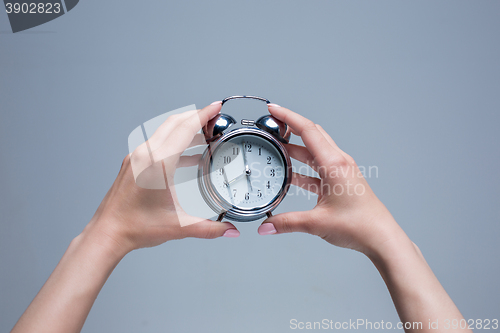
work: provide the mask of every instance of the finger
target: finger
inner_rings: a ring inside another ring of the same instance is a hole
[[[192,155],[190,156],[186,155],[180,156],[179,160],[177,164],[177,168],[188,167],[195,166],[199,164],[199,162],[201,159],[202,154],[195,154],[197,155]]]
[[[316,126],[321,133],[330,144],[334,147],[339,149],[338,145],[337,145],[331,137],[331,136],[326,133],[322,127],[318,124],[316,124]]]
[[[299,136],[298,132],[292,128],[290,126],[290,129],[292,133],[293,134],[297,136]]]
[[[271,217],[265,220],[258,229],[258,234],[263,235],[297,232],[303,232],[307,233],[314,234],[314,228],[313,221],[312,217],[313,213],[312,211],[299,211],[295,212],[292,212],[280,214]]]
[[[169,116],[155,131],[148,140],[149,147],[153,151],[161,147],[171,134],[178,125],[190,117],[196,114],[199,110],[192,110],[181,113]]]
[[[240,234],[236,227],[232,223],[228,222],[222,222],[207,220],[206,220],[186,226],[182,227],[184,236],[185,237],[191,237],[208,239],[212,239],[217,238],[222,236],[232,238],[238,237]]]
[[[311,169],[318,173],[319,173],[319,169],[317,164],[316,162],[307,148],[302,146],[292,144],[288,144],[287,149],[291,157],[298,161],[308,165]],[[299,167],[300,170],[303,167]],[[306,169],[306,173],[308,170],[310,169]]]
[[[268,108],[270,113],[278,119],[284,122],[297,132],[297,134],[301,136],[302,140],[314,158],[318,161],[320,165],[328,165],[332,155],[338,155],[342,157],[342,155],[336,150],[330,144],[312,121],[296,113],[285,108],[272,105]]]
[[[207,144],[205,138],[206,137],[202,134],[198,133],[199,134],[196,134],[192,141],[189,145],[188,148],[193,147],[199,146],[201,145],[206,146]]]
[[[153,155],[155,159],[175,158],[187,149],[201,128],[211,119],[219,113],[221,106],[221,102],[214,102],[214,103],[198,111],[178,124],[167,139],[158,149],[153,152]]]
[[[323,135],[328,142],[335,148],[352,164],[354,163],[354,159],[349,155],[346,153],[341,149],[338,146],[326,131],[318,124],[316,124],[316,125],[318,129]]]
[[[131,155],[131,159],[135,178],[147,168],[156,162],[168,158],[168,144],[166,144],[172,133],[178,126],[186,120],[208,109],[209,115],[211,117],[215,116],[220,110],[221,102],[213,102],[210,108],[202,110],[193,110],[171,116],[159,126],[149,140],[140,145]],[[196,134],[188,147],[205,144],[204,136],[200,134]],[[166,164],[175,166],[176,160],[179,156],[175,156],[175,158],[171,164],[169,158]]]
[[[182,152],[187,148],[196,134],[200,131],[203,126],[207,124],[209,120],[216,116],[220,112],[221,106],[221,102],[215,102],[198,111],[197,114],[191,116],[178,125],[176,129],[172,133],[172,138],[175,138],[175,140],[169,140],[174,151]]]
[[[160,160],[155,158],[153,152],[160,148],[170,135],[173,130],[180,123],[198,112],[198,110],[191,110],[183,113],[173,115],[169,117],[158,127],[150,138],[136,148],[132,154],[132,162],[134,174],[137,177],[143,170]],[[196,141],[192,144],[198,143],[199,139],[195,137]],[[156,158],[159,158],[160,154],[156,153]]]
[[[312,167],[314,167],[315,166],[314,159],[310,152],[309,151],[306,147],[293,144],[288,144],[286,147],[288,152],[289,152],[291,158],[293,158]]]
[[[290,127],[290,129],[292,133],[293,134],[299,136],[299,133],[294,128]],[[271,107],[282,107],[278,105],[273,103],[269,103],[271,104],[268,104],[268,108]]]
[[[320,194],[321,184],[321,180],[315,177],[312,177],[300,174],[294,172],[292,175],[292,179],[291,184],[299,187],[304,189],[308,191],[319,195]]]

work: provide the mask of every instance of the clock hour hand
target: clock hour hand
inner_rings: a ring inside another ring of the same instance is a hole
[[[227,178],[224,184],[226,186],[228,186],[242,178],[246,176],[247,175],[246,170],[245,172],[241,174],[235,178],[230,181],[227,181]]]
[[[227,177],[226,172],[224,168],[222,168],[222,172],[224,179],[224,181],[223,186],[228,188],[228,192],[229,196],[230,197],[233,204],[234,204],[233,199],[231,195],[231,192],[229,187],[229,183]]]

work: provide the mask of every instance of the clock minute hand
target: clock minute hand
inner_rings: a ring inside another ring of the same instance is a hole
[[[246,157],[246,154],[244,142],[242,144],[243,153],[242,151],[245,167],[245,173],[247,177],[247,182],[250,189],[250,192],[253,192],[253,189],[251,184],[250,177],[249,177],[251,172],[248,165]]]

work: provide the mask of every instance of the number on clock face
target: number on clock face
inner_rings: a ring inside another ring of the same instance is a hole
[[[212,161],[210,166],[211,184],[220,197],[228,203],[241,209],[249,209],[266,206],[274,200],[282,188],[285,180],[285,165],[282,156],[276,147],[266,139],[252,134],[245,134],[236,136],[220,144],[212,155]]]

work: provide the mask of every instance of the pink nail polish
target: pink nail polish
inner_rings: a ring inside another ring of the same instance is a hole
[[[263,223],[258,229],[258,233],[261,235],[265,235],[276,234],[277,232],[277,231],[272,223]]]
[[[282,106],[273,103],[271,103],[267,105],[269,106],[267,107],[280,107]]]
[[[224,232],[223,237],[227,237],[234,238],[239,236],[240,234],[240,232],[238,230],[234,229],[229,229]]]
[[[215,105],[222,104],[222,101],[216,101],[210,104],[211,105]]]

